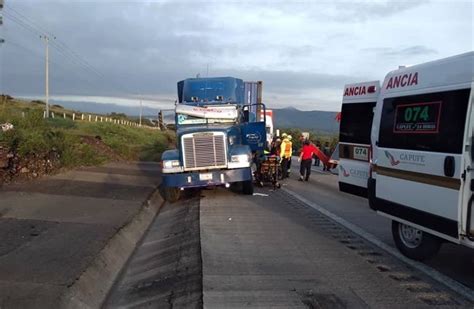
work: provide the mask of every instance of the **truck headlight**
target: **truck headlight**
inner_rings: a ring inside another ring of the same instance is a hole
[[[242,154],[240,155],[232,155],[231,158],[231,162],[236,163],[248,163],[249,161],[249,156],[246,154]]]
[[[163,163],[163,168],[165,169],[169,169],[173,168],[181,166],[180,165],[180,164],[179,160],[164,160]]]

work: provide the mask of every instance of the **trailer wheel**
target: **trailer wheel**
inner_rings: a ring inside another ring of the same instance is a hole
[[[254,190],[253,185],[253,181],[251,180],[247,180],[249,181],[243,181],[242,184],[242,193],[246,195],[253,195]]]
[[[179,200],[181,193],[180,189],[176,187],[166,187],[160,186],[160,193],[164,200],[169,202],[172,203],[173,203]]]
[[[439,251],[442,241],[437,237],[408,225],[394,221],[392,221],[392,235],[397,248],[399,249],[402,254],[412,259],[420,261],[428,259],[434,256]]]

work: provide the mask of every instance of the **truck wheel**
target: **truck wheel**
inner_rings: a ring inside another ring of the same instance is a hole
[[[394,221],[392,221],[392,235],[397,248],[399,249],[402,254],[412,259],[420,261],[428,259],[434,256],[439,251],[441,244],[441,240],[434,236],[408,225]]]
[[[180,190],[179,188],[175,187],[161,187],[160,190],[160,192],[164,200],[167,201],[171,203],[173,203],[179,200],[181,191]]]
[[[242,193],[246,195],[253,195],[254,190],[253,187],[253,181],[251,180],[247,180],[249,181],[243,181],[242,184]]]

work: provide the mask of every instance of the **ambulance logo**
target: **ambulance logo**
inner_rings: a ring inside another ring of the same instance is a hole
[[[341,171],[344,177],[349,177],[350,175],[350,173],[345,170],[342,166],[343,165],[338,166],[340,167],[340,171]]]
[[[366,88],[365,86],[356,86],[358,87],[353,87],[347,88],[345,89],[344,96],[349,96],[364,95],[367,93]]]
[[[400,161],[395,159],[392,154],[391,155],[388,151],[384,151],[386,157],[390,160],[390,164],[393,166],[399,165]]]
[[[413,73],[405,74],[399,76],[395,76],[390,78],[387,84],[386,89],[390,89],[403,87],[417,85],[418,83],[418,72]]]

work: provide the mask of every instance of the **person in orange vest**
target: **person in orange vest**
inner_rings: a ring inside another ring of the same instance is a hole
[[[289,177],[288,170],[288,163],[291,159],[292,151],[292,146],[291,142],[288,138],[287,134],[283,132],[282,136],[283,140],[280,146],[281,166],[282,170],[282,179],[287,178]]]

